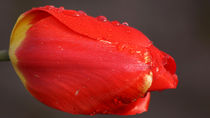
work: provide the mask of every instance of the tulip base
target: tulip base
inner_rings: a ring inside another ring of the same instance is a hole
[[[0,50],[0,61],[9,61],[10,59],[9,58],[8,51],[6,50]]]

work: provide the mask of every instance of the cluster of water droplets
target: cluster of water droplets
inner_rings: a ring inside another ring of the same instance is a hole
[[[116,26],[125,25],[125,26],[129,26],[130,25],[126,22],[123,22],[122,24],[118,21],[111,21],[112,24]],[[107,17],[103,16],[97,16],[96,19],[103,22],[107,22],[108,21]]]
[[[111,21],[112,24],[116,26],[125,25],[125,26],[129,26],[130,25],[126,22],[123,22],[122,24],[118,21]],[[107,17],[103,16],[99,16],[95,18],[98,20],[104,22],[108,21]]]
[[[122,22],[122,24],[118,21],[112,21],[111,23],[116,26],[125,25],[123,26],[128,26],[130,25],[126,22]]]
[[[138,51],[133,50],[135,49],[129,49],[131,48],[128,49],[129,46],[126,44],[120,44],[116,45],[116,46],[119,51],[128,50],[128,52],[132,54],[135,53],[141,53]],[[79,11],[73,13],[71,12],[67,13],[69,12],[65,12],[66,15],[69,15],[77,17],[82,16],[87,16],[87,14],[83,11],[81,10],[77,10]],[[130,25],[126,22],[123,22],[121,23],[118,21],[111,21],[111,24],[115,26],[128,26]],[[64,11],[64,7],[62,6],[58,8],[53,7],[55,6],[49,5],[45,7],[46,9],[50,10],[55,9],[59,9],[56,11],[60,12],[63,12]],[[97,16],[96,18],[97,20],[102,22],[106,22],[108,21],[107,17],[103,16]],[[104,39],[98,38],[96,39],[104,43],[111,44],[113,43],[111,42],[110,42]],[[129,28],[127,32],[130,32]]]
[[[62,6],[58,8],[54,7],[56,6],[50,5],[48,5],[44,7],[46,9],[51,11],[55,11],[54,10],[60,13],[64,11],[64,7]]]
[[[87,16],[87,14],[83,11],[81,10],[79,10],[73,14],[70,15],[77,17],[82,16]]]
[[[79,10],[78,11],[74,13],[71,12],[67,13],[69,12],[65,12],[66,15],[75,16],[75,17],[82,16],[87,16],[87,13],[83,12],[85,11]],[[62,6],[58,8],[55,7],[51,5],[47,5],[46,7],[45,5],[45,9],[50,10],[54,10],[58,12],[59,13],[61,13],[65,10],[63,6]],[[67,9],[66,11],[68,11]]]
[[[58,8],[57,8],[52,5],[48,5],[44,7],[46,8],[44,9],[53,10],[57,9],[58,12],[63,12],[65,10],[63,6],[62,6]],[[82,16],[87,16],[87,13],[83,12],[85,11],[79,10],[75,13],[73,14],[69,14],[67,15],[77,16],[75,17]],[[117,21],[112,21],[111,23],[116,26],[125,25],[123,26],[128,26],[130,25],[126,22],[123,22],[121,23]],[[108,21],[107,17],[103,16],[99,16],[95,18],[99,21],[106,22]]]

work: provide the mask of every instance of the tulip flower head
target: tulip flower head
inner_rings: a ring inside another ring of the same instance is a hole
[[[169,55],[157,49],[145,35],[139,31],[131,27],[125,22],[121,24],[117,21],[108,21],[105,16],[93,17],[89,16],[83,11],[66,10],[62,7],[58,8],[51,6],[35,8],[26,12],[19,17],[11,35],[9,55],[14,68],[26,88],[36,99],[50,107],[64,111],[73,114],[85,114],[89,115],[100,114],[135,115],[147,111],[150,98],[150,92],[152,91],[176,88],[178,80],[175,73],[176,69],[176,65],[174,59]]]

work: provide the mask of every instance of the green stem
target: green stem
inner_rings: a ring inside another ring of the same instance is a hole
[[[0,50],[0,61],[10,61],[9,57],[8,52],[7,50]]]

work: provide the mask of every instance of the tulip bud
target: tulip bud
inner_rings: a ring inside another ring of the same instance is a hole
[[[120,25],[117,21],[112,22],[108,21],[106,17],[101,16],[96,18],[92,17],[81,11],[65,10],[62,8],[56,8],[52,6],[44,6],[46,7],[35,8],[26,12],[20,16],[12,32],[10,43],[9,55],[14,68],[27,90],[37,99],[41,102],[51,107],[73,114],[86,114],[90,115],[99,114],[133,115],[147,111],[150,97],[150,91],[161,90],[172,88],[176,88],[178,80],[175,73],[176,65],[172,57],[154,47],[149,39],[142,33],[124,23]]]

